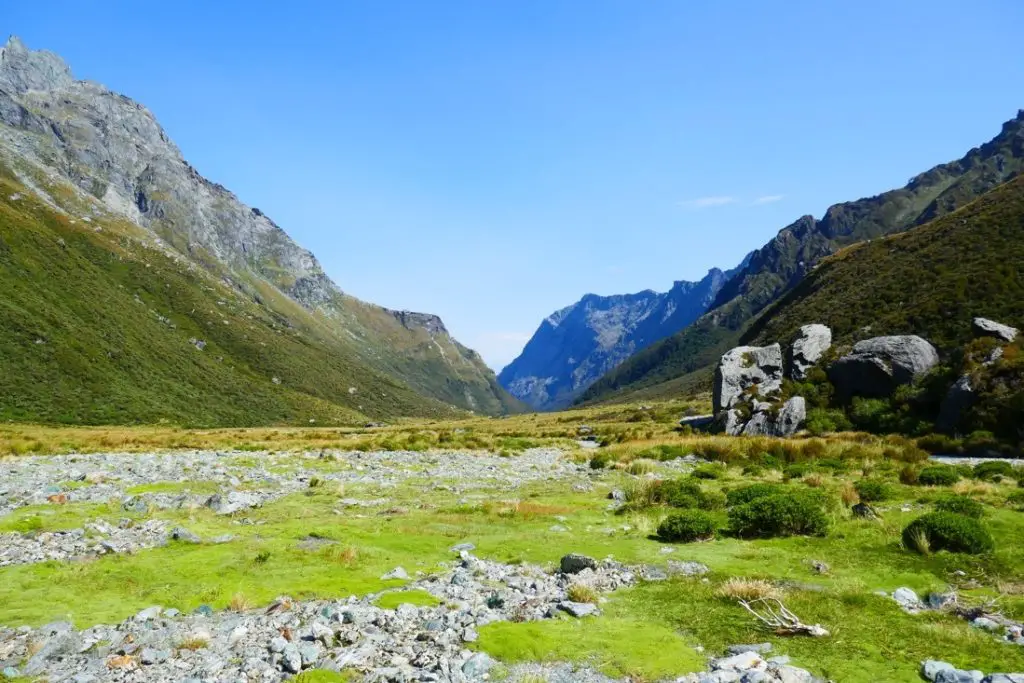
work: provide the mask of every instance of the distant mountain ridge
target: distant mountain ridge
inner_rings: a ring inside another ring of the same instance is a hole
[[[724,350],[736,344],[744,331],[765,308],[795,286],[823,258],[853,243],[901,232],[950,213],[1024,171],[1024,113],[1023,109],[990,141],[970,151],[961,159],[934,167],[914,177],[905,187],[863,199],[832,205],[820,220],[805,215],[780,231],[777,236],[753,254],[747,266],[722,288],[709,311],[683,330],[635,354],[598,381],[579,398],[580,403],[655,397],[678,392],[699,383]]]
[[[105,239],[112,232],[120,233],[121,244],[140,243],[192,272],[212,278],[216,286],[189,281],[210,296],[221,287],[258,308],[245,314],[251,320],[265,317],[271,329],[301,335],[311,367],[296,368],[288,358],[267,358],[270,342],[253,349],[255,334],[231,340],[242,346],[220,354],[251,382],[267,382],[266,391],[284,393],[297,376],[309,377],[298,392],[339,407],[339,413],[383,417],[412,413],[441,414],[444,404],[492,415],[523,408],[501,388],[482,359],[453,339],[437,316],[385,309],[344,294],[325,273],[313,254],[299,246],[261,210],[247,206],[224,187],[206,179],[192,167],[146,107],[97,83],[75,80],[68,65],[54,53],[30,50],[14,36],[0,50],[0,162],[13,195],[34,194],[54,217],[22,212],[25,202],[11,201],[4,230],[58,230],[52,238],[69,241],[60,229],[92,222],[98,230],[82,248],[95,257],[118,247]],[[20,325],[46,327],[45,311],[0,310],[0,337],[11,334],[13,316],[18,316]],[[94,261],[89,286],[125,287],[105,263]],[[298,419],[288,406],[307,405],[307,399],[268,397],[265,406],[275,405],[273,414]],[[201,311],[190,306],[175,323],[177,331],[198,324]],[[8,350],[31,367],[32,351],[10,337]],[[54,420],[41,396],[37,414],[16,411],[20,419]],[[226,415],[246,415],[219,406],[204,413],[214,422]],[[0,416],[5,415],[4,401],[13,401],[0,383]],[[230,305],[224,292],[217,292],[212,308]],[[136,391],[124,374],[125,384],[107,380],[107,386]],[[167,417],[188,422],[186,407]],[[38,283],[39,290],[58,285],[58,280]],[[157,409],[138,419],[161,418]],[[123,325],[144,324],[142,320],[124,319]],[[171,299],[160,302],[169,311],[176,303]],[[157,359],[139,356],[141,367]],[[85,316],[80,324],[101,325]],[[104,400],[117,401],[117,395],[104,393]],[[318,383],[314,364],[323,368]],[[60,293],[71,301],[77,292]],[[142,344],[137,352],[144,355],[150,351]],[[82,301],[83,310],[98,302]],[[388,391],[370,389],[377,382]],[[68,371],[58,362],[53,371]],[[110,372],[132,372],[123,366]],[[53,222],[60,214],[71,220]]]
[[[669,291],[661,293],[647,290],[633,294],[602,296],[587,294],[579,301],[548,316],[542,323],[516,359],[501,371],[498,380],[512,395],[537,409],[550,410],[568,406],[595,381],[634,353],[686,326],[706,310],[734,271],[725,272],[714,267],[699,282],[677,281]]]

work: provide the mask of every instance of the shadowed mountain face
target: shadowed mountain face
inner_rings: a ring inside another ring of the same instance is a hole
[[[32,203],[75,230],[95,229],[91,239],[104,241],[112,230],[121,235],[121,243],[145,245],[198,276],[214,307],[225,305],[221,288],[259,308],[283,334],[299,334],[314,356],[325,358],[322,384],[346,387],[339,395],[312,384],[300,390],[359,414],[379,416],[445,410],[441,403],[494,415],[519,406],[505,393],[477,354],[456,343],[436,316],[387,310],[345,295],[325,274],[317,260],[258,209],[246,206],[224,187],[206,180],[191,166],[145,107],[98,84],[75,80],[66,64],[53,53],[29,50],[14,37],[0,51],[0,159],[11,194],[33,196]],[[376,380],[404,397],[389,408],[365,397]],[[239,372],[254,373],[253,381],[272,381],[251,356],[234,358]],[[41,215],[19,215],[17,202],[11,202],[6,229],[19,229],[13,222],[42,220]],[[269,390],[288,391],[287,359],[274,360],[282,374]],[[178,329],[197,323],[201,312],[188,309],[176,323]],[[359,388],[345,378],[357,369],[363,380]],[[11,334],[8,320],[0,319],[0,335]],[[60,283],[38,282],[40,291]],[[105,324],[84,316],[84,325]],[[64,291],[64,297],[76,297],[75,291]],[[177,341],[189,346],[188,336]],[[188,419],[179,412],[173,419]],[[46,312],[39,311],[41,326]]]
[[[551,315],[543,321],[518,358],[500,372],[499,381],[514,396],[538,409],[557,409],[569,405],[596,380],[636,352],[685,327],[705,311],[731,274],[714,268],[699,282],[678,281],[668,292],[660,293],[649,290],[633,294],[608,296],[586,295],[578,302]]]
[[[934,167],[912,179],[905,187],[872,197],[831,206],[820,220],[805,215],[779,232],[777,236],[753,254],[746,266],[720,290],[710,310],[685,329],[634,355],[594,384],[579,398],[583,403],[630,397],[656,397],[678,391],[702,377],[726,348],[734,345],[758,314],[802,280],[821,259],[853,243],[903,231],[948,214],[1024,171],[1024,110],[1004,124],[998,136],[955,161]]]

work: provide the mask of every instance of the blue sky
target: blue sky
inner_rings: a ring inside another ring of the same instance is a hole
[[[381,305],[438,313],[461,341],[479,350],[496,369],[513,358],[543,317],[583,296],[668,288],[675,279],[698,279],[712,266],[728,268],[802,214],[820,215],[829,204],[881,192],[992,137],[1024,104],[1024,54],[1019,49],[1024,4],[1016,0],[912,0],[705,2],[646,0],[367,1],[262,3],[220,2],[78,2],[8,3],[0,17],[0,30],[65,56],[78,77],[97,80],[150,106],[192,165],[268,214],[317,257],[343,290]]]

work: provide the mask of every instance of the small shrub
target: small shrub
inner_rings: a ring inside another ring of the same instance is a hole
[[[754,477],[758,477],[763,476],[765,469],[760,464],[752,463],[744,466],[742,472],[743,476]]]
[[[323,486],[326,481],[318,477],[314,476],[309,479],[308,486],[311,489],[319,488]]]
[[[954,513],[977,519],[981,518],[984,514],[984,506],[979,502],[966,496],[950,495],[938,499],[935,503],[935,507],[936,511]]]
[[[973,469],[973,478],[985,481],[997,481],[1005,477],[1014,477],[1014,468],[1009,462],[1003,461],[988,461],[977,464]]]
[[[763,599],[782,599],[782,591],[778,586],[766,580],[758,579],[738,578],[734,577],[724,581],[715,593],[720,597],[748,601]]]
[[[907,465],[900,470],[899,479],[902,484],[909,485],[917,485],[919,482],[920,468],[913,465]]]
[[[799,479],[808,474],[811,470],[810,466],[805,463],[796,463],[787,466],[783,471],[783,476],[786,481],[789,481],[793,479]]]
[[[1008,505],[1018,510],[1024,511],[1024,491],[1015,491],[1008,496],[1006,500]]]
[[[690,510],[669,515],[658,527],[658,536],[665,541],[674,542],[691,542],[713,538],[715,534],[716,526],[714,519],[705,512],[697,510]]]
[[[567,590],[567,596],[570,601],[580,603],[589,603],[596,604],[600,598],[594,588],[580,583],[572,583]]]
[[[954,469],[947,466],[930,466],[922,469],[918,475],[918,484],[928,486],[950,486],[959,481],[961,477]]]
[[[589,463],[590,468],[594,470],[599,470],[604,469],[609,465],[610,457],[607,453],[599,453],[592,456]]]
[[[823,474],[819,473],[812,473],[807,475],[803,479],[803,483],[808,486],[818,488],[823,486],[826,480]]]
[[[252,608],[252,604],[244,594],[240,593],[236,593],[232,597],[228,604],[228,610],[235,612],[243,612]]]
[[[691,474],[694,478],[708,480],[714,480],[719,479],[725,475],[726,471],[725,466],[720,463],[711,463],[702,465],[693,470]]]
[[[889,486],[882,481],[874,480],[859,480],[854,485],[860,500],[866,502],[875,502],[888,499],[891,495],[891,490]]]
[[[932,454],[955,454],[960,452],[961,444],[958,440],[943,434],[936,434],[932,433],[921,437],[917,440],[916,445],[920,448]]]
[[[755,499],[750,503],[732,508],[729,512],[730,527],[733,533],[741,537],[770,537],[800,535],[823,535],[827,532],[828,520],[824,511],[825,497],[816,491],[793,491]]]
[[[179,643],[177,647],[180,650],[196,651],[202,649],[207,648],[209,644],[209,640],[205,637],[197,635],[192,636],[188,636]]]
[[[840,489],[840,499],[845,506],[849,507],[859,502],[860,498],[855,486],[849,482],[844,482]]]
[[[781,493],[789,489],[785,485],[773,483],[757,483],[738,488],[728,492],[726,499],[726,506],[731,507],[746,504],[756,499]]]
[[[978,520],[959,514],[948,512],[933,512],[926,514],[910,523],[904,530],[902,536],[904,544],[907,548],[918,550],[920,534],[925,537],[929,550],[933,552],[944,550],[951,552],[971,554],[983,554],[993,550],[994,542],[991,536]]]

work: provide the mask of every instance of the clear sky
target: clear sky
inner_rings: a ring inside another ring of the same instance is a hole
[[[685,0],[340,0],[336,2],[84,2],[4,3],[0,31],[20,35],[29,46],[63,54],[78,77],[97,80],[150,106],[193,166],[269,215],[321,260],[328,274],[350,294],[382,305],[438,313],[456,336],[497,368],[511,360],[543,317],[591,292],[609,294],[670,287],[673,280],[699,278],[712,266],[728,268],[802,214],[820,215],[829,204],[884,191],[991,138],[1024,104],[1024,4],[1018,0],[766,0],[701,2]]]

